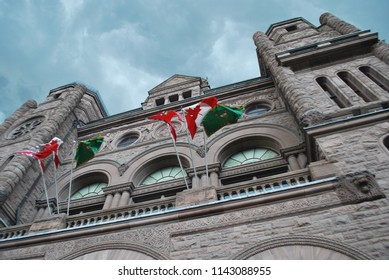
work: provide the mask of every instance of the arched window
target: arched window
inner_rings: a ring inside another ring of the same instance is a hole
[[[389,92],[389,80],[380,73],[374,69],[368,66],[363,66],[359,68],[359,70],[384,90],[388,92]]]
[[[350,103],[329,80],[328,78],[324,77],[320,77],[315,80],[318,84],[327,95],[339,108],[343,108],[348,107],[351,105]]]
[[[183,178],[185,174],[183,172],[180,167],[176,166],[168,166],[170,167],[165,167],[157,170],[148,175],[143,181],[141,185],[148,185],[163,182],[181,178]]]
[[[369,102],[374,101],[379,99],[366,87],[352,75],[349,73],[344,71],[338,73],[339,78],[341,78],[345,84],[351,88],[354,92],[356,94],[366,102]]]
[[[103,194],[103,188],[107,186],[107,183],[101,182],[96,182],[98,183],[93,183],[81,188],[71,196],[71,200],[73,200],[90,197],[95,196],[102,194]]]
[[[225,162],[223,166],[226,167],[231,167],[246,164],[260,161],[277,157],[279,153],[277,153],[272,150],[265,148],[251,148],[236,153],[229,157]]]

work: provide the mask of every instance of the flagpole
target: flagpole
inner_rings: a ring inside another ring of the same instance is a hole
[[[183,172],[183,177],[185,182],[186,188],[189,189],[188,184],[186,178],[186,173],[185,173],[179,156],[176,145],[175,140],[172,134],[173,133],[168,133],[172,136],[171,137],[173,144],[176,154],[181,170],[182,174]],[[169,131],[170,129],[170,128],[168,124],[166,122],[166,124],[168,128]]]
[[[48,193],[45,179],[42,166],[39,163],[42,177],[42,181],[43,181],[44,188],[46,199],[47,206],[49,214],[50,217],[51,215],[51,211],[49,203]]]
[[[208,168],[207,151],[207,146],[205,133],[205,129],[203,127],[203,135],[204,145],[205,159],[206,175],[206,180],[208,186],[209,184],[209,173]]]
[[[67,210],[67,216],[69,216],[70,205],[70,201],[72,185],[73,168],[74,163],[74,159],[75,145],[76,141],[73,141],[72,157],[71,166],[70,178],[69,187],[68,197]]]
[[[55,152],[52,153],[53,157],[54,171],[55,190],[56,190],[57,209],[57,214],[59,214],[60,210],[60,205],[58,193],[57,178],[57,174],[56,170],[57,168],[55,160]]]
[[[194,163],[193,154],[191,147],[190,148],[191,142],[190,137],[188,129],[185,115],[183,110],[181,107],[181,111],[182,113],[185,126],[186,129],[185,129],[189,146],[189,148],[192,164],[194,170],[194,174],[197,186],[199,187],[200,186],[199,181],[199,179],[197,175],[196,167]]]

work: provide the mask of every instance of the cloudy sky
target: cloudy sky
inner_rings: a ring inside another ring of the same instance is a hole
[[[148,91],[174,74],[182,74],[207,78],[212,88],[258,77],[259,73],[252,36],[257,31],[266,31],[270,24],[300,16],[318,27],[320,14],[328,11],[363,30],[368,29],[379,33],[379,38],[389,40],[389,1],[384,0],[232,0],[36,0],[0,0],[0,123],[28,99],[33,99],[42,103],[51,89],[74,82],[80,82],[99,92],[110,115],[136,108],[145,100]]]

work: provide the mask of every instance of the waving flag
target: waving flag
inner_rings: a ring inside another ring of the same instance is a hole
[[[194,106],[189,107],[184,109],[186,113],[185,118],[188,130],[190,132],[192,139],[193,139],[198,127],[199,126],[200,126],[205,115],[213,108],[217,105],[218,99],[214,97],[209,97],[204,99],[200,102]]]
[[[56,137],[55,137],[48,143],[47,143],[39,145],[43,147],[43,149],[39,151],[35,151],[29,150],[18,152],[18,154],[20,154],[30,156],[36,158],[39,162],[42,169],[44,171],[44,167],[43,160],[52,154],[53,154],[55,165],[57,169],[59,164],[60,163],[58,155],[58,150],[59,146],[64,142],[62,140]]]
[[[206,114],[202,121],[203,127],[208,137],[218,130],[227,125],[236,123],[242,115],[244,111],[244,107],[234,107],[218,104]]]
[[[164,122],[168,124],[170,128],[170,131],[173,137],[174,141],[176,141],[177,135],[175,129],[172,123],[172,118],[175,116],[177,116],[180,121],[182,121],[182,117],[178,112],[170,110],[171,111],[165,111],[154,115],[148,118],[151,120],[159,120]]]
[[[76,168],[94,158],[96,153],[98,152],[104,140],[103,136],[99,136],[95,138],[94,139],[82,141],[78,144],[75,157],[76,163]]]

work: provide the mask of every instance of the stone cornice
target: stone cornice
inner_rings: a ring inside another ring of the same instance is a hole
[[[113,194],[117,192],[120,192],[127,191],[131,193],[134,191],[135,187],[132,181],[128,183],[122,184],[110,186],[104,187],[103,190],[105,195],[109,194]]]

